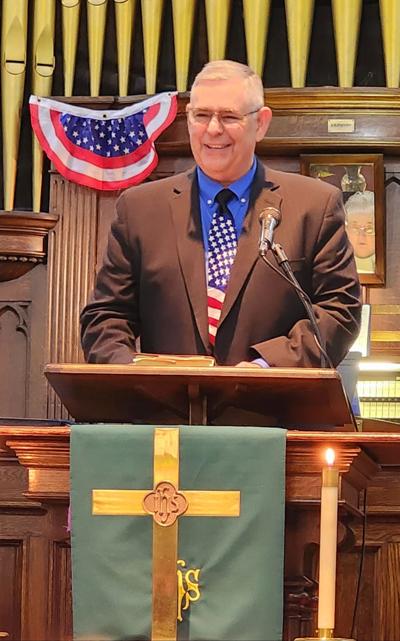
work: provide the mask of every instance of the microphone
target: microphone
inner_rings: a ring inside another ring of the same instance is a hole
[[[264,257],[268,250],[268,249],[272,248],[273,242],[274,231],[281,221],[281,212],[277,209],[273,207],[267,207],[266,209],[262,210],[259,216],[260,225],[261,225],[259,248],[259,254]]]

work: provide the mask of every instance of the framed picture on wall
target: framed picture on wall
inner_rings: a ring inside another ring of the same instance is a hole
[[[384,169],[383,154],[349,154],[333,155],[329,154],[313,155],[308,154],[300,156],[301,173],[329,183],[341,189],[346,212],[346,222],[347,232],[354,249],[355,258],[361,284],[373,286],[383,286],[385,282],[385,214]]]

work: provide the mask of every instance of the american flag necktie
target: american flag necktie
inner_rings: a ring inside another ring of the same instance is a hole
[[[228,189],[223,189],[217,194],[215,199],[219,206],[213,216],[208,237],[208,314],[209,339],[210,343],[214,347],[215,340],[231,269],[237,251],[237,239],[235,227],[232,215],[226,203],[234,198],[234,193]]]

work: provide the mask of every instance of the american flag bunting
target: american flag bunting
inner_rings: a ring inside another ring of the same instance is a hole
[[[30,109],[32,126],[41,146],[60,174],[69,180],[85,186],[100,190],[118,190],[142,182],[156,167],[158,160],[154,142],[157,138],[174,120],[177,110],[176,91],[157,95],[144,101],[119,110],[94,110],[35,96],[30,97]]]

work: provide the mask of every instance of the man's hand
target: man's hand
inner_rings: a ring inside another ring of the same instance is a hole
[[[262,366],[259,364],[254,362],[242,361],[235,365],[235,367],[250,368],[261,368],[262,370]]]

